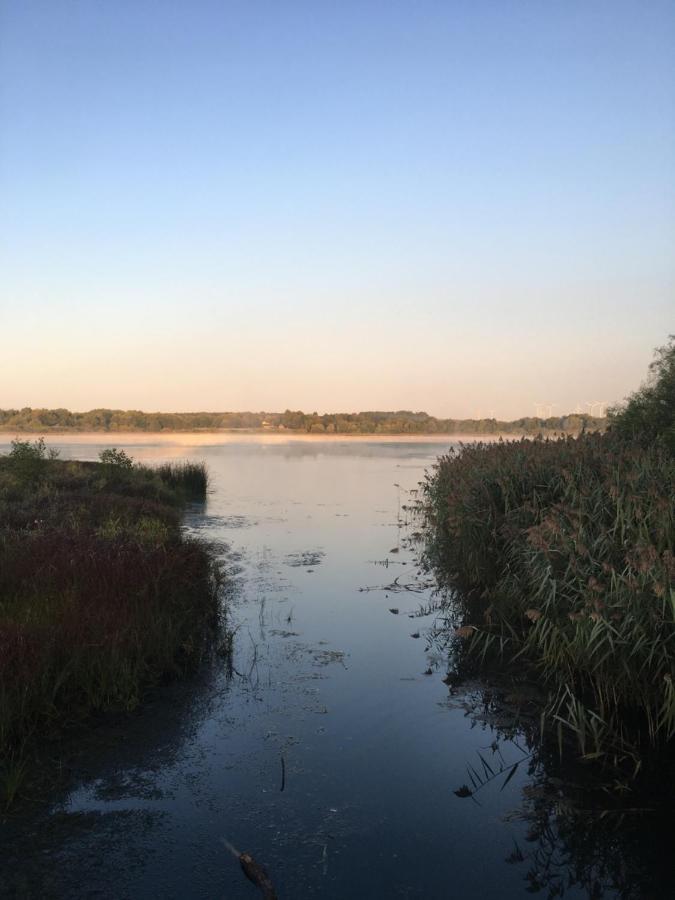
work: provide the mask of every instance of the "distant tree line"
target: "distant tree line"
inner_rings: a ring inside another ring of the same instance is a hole
[[[142,431],[147,432],[240,429],[287,430],[295,432],[326,434],[494,434],[502,433],[531,434],[542,432],[576,434],[584,430],[604,430],[608,419],[582,414],[572,414],[545,418],[525,417],[510,421],[502,421],[494,418],[476,419],[440,419],[423,412],[400,411],[368,411],[353,413],[308,414],[301,411],[287,410],[283,413],[261,412],[232,412],[152,413],[135,410],[96,409],[85,412],[74,412],[64,409],[25,408],[0,410],[0,431],[46,433],[50,431],[109,432]]]

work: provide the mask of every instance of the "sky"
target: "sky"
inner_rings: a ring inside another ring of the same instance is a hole
[[[439,0],[270,0],[0,0],[0,408],[47,407],[165,410],[317,410],[414,409],[445,416],[527,416],[542,402],[562,413],[591,401],[618,401],[641,383],[655,348],[675,327],[675,2],[609,0]]]

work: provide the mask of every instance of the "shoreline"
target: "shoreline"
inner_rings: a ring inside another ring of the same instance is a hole
[[[67,439],[85,443],[112,443],[123,440],[145,442],[161,440],[182,440],[192,437],[191,443],[202,442],[213,443],[221,439],[267,439],[277,442],[292,441],[329,442],[352,441],[395,441],[414,442],[422,440],[426,442],[453,443],[467,440],[488,442],[500,440],[517,440],[525,438],[564,436],[577,437],[577,433],[565,433],[557,431],[542,431],[534,433],[520,432],[463,432],[449,433],[427,432],[412,433],[408,432],[394,433],[310,433],[290,430],[282,431],[267,429],[215,429],[175,431],[166,429],[161,431],[74,431],[64,430],[24,431],[0,431],[0,443],[9,443],[14,439],[27,440],[42,437],[47,441],[51,438]]]
[[[0,804],[6,809],[41,788],[42,772],[66,730],[92,722],[103,713],[136,708],[153,686],[196,670],[218,635],[224,607],[219,591],[224,580],[213,547],[188,535],[183,526],[184,514],[193,503],[205,504],[209,476],[204,463],[171,462],[152,467],[136,465],[122,452],[110,452],[97,462],[50,458],[44,445],[18,448],[0,459],[0,565],[3,581],[0,623]]]

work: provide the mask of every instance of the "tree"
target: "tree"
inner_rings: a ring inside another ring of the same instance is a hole
[[[667,343],[655,350],[655,357],[649,368],[649,375],[645,383],[620,406],[609,411],[612,431],[622,436],[635,438],[649,442],[661,437],[675,454],[675,335],[670,335]]]

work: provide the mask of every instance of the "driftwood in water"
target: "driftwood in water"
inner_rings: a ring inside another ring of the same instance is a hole
[[[265,869],[248,853],[241,853],[239,857],[240,864],[243,871],[247,878],[261,890],[263,896],[268,900],[277,900],[277,895],[270,879]]]
[[[230,844],[227,840],[223,839],[223,842],[227,850],[238,859],[242,870],[245,875],[252,883],[258,887],[265,900],[278,900],[275,890],[267,872],[249,853],[244,852],[240,852]]]
[[[424,581],[420,580],[404,583],[398,582],[402,575],[398,575],[390,584],[385,585],[360,587],[358,592],[382,591],[393,593],[404,591],[415,593],[423,593],[435,586],[432,580]]]

